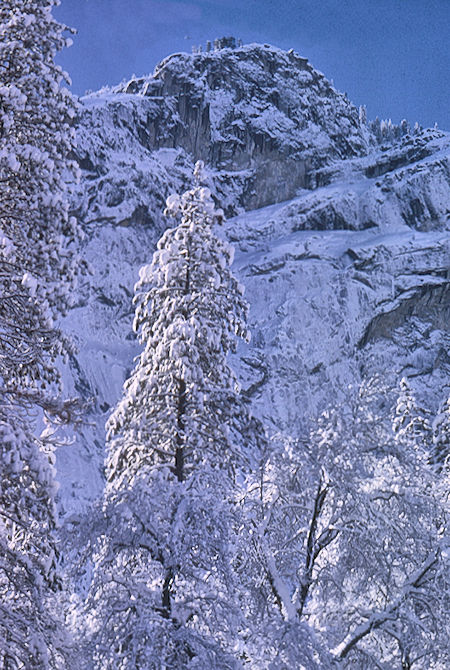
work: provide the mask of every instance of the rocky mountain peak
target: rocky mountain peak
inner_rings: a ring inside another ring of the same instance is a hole
[[[276,161],[282,171],[288,168],[293,188],[304,185],[307,172],[330,159],[364,155],[371,140],[366,128],[361,127],[357,109],[329,81],[308,62],[293,51],[286,52],[268,45],[251,44],[235,48],[226,48],[204,53],[172,55],[157,65],[152,76],[132,80],[115,88],[114,92],[143,96],[163,105],[172,104],[177,117],[170,130],[159,123],[159,132],[152,133],[154,146],[181,146],[191,153],[195,159],[202,159],[217,169],[246,169]],[[302,167],[302,173],[292,180],[293,161]]]
[[[173,54],[157,65],[152,75],[132,79],[84,98],[80,128],[80,164],[96,175],[109,170],[108,154],[119,152],[124,162],[126,153],[139,154],[159,163],[152,172],[165,172],[157,156],[159,150],[167,163],[168,150],[177,154],[177,166],[189,163],[189,172],[193,162],[201,158],[214,172],[214,187],[229,215],[241,209],[251,209],[292,198],[300,188],[308,187],[312,173],[333,161],[364,156],[375,143],[375,138],[367,126],[360,121],[358,111],[343,94],[337,91],[323,75],[292,50],[287,52],[268,45],[251,44],[243,46],[193,54]],[[92,134],[99,134],[94,146],[103,145],[100,156],[92,143]],[[117,204],[119,194],[125,190],[121,187],[114,190],[112,201]],[[131,214],[141,220],[144,215]]]
[[[222,232],[236,247],[235,268],[250,304],[252,343],[241,349],[233,362],[253,410],[273,427],[298,437],[311,417],[345,397],[347,389],[376,374],[393,385],[405,375],[431,412],[447,397],[450,370],[449,297],[450,134],[383,123],[367,124],[362,114],[302,57],[265,45],[225,46],[212,52],[173,55],[161,62],[152,75],[131,80],[81,98],[77,156],[83,174],[72,204],[86,232],[83,254],[96,271],[65,322],[80,348],[65,373],[67,390],[96,399],[92,426],[77,437],[79,449],[60,450],[59,469],[65,474],[64,509],[92,497],[101,486],[101,465],[104,455],[104,422],[117,401],[138,349],[132,330],[132,294],[140,266],[150,261],[158,237],[168,224],[162,217],[166,196],[191,187],[194,161],[202,157],[209,187],[229,217]]]

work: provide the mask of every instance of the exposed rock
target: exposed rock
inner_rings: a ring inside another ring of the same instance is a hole
[[[73,445],[59,449],[63,511],[93,497],[101,485],[105,418],[116,403],[139,348],[132,332],[133,308],[131,298],[139,267],[149,260],[165,223],[161,215],[166,195],[189,187],[195,159],[205,159],[209,184],[229,214],[237,213],[222,230],[237,249],[235,266],[251,306],[252,344],[241,346],[233,361],[253,410],[273,428],[301,436],[304,426],[321,410],[344,399],[349,388],[375,373],[394,384],[406,374],[427,406],[434,410],[450,390],[450,276],[450,135],[434,131],[419,131],[387,146],[378,146],[366,127],[359,125],[357,111],[304,59],[269,47],[253,46],[204,54],[174,56],[160,63],[153,76],[135,80],[84,99],[80,120],[78,154],[83,178],[73,201],[87,231],[84,254],[96,272],[64,322],[79,344],[79,351],[64,372],[67,390],[96,397],[91,426],[84,426]]]
[[[308,184],[308,174],[331,160],[365,155],[375,140],[366,127],[361,126],[357,109],[302,57],[269,46],[252,45],[234,49],[226,49],[204,54],[176,54],[162,61],[151,76],[132,80],[107,91],[102,91],[84,98],[80,121],[78,154],[81,166],[92,176],[110,171],[118,162],[118,153],[122,151],[122,163],[130,152],[151,164],[152,173],[164,173],[164,165],[158,166],[158,150],[165,148],[184,152],[191,162],[201,159],[214,169],[216,187],[221,194],[232,179],[234,202],[229,204],[229,211],[237,212],[239,208],[251,209],[292,198],[298,189]],[[126,164],[131,174],[140,172],[141,165]]]

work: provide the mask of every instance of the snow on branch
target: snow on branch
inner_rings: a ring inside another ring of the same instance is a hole
[[[395,620],[398,615],[398,611],[404,602],[414,593],[415,589],[419,588],[423,579],[438,562],[440,557],[440,547],[431,552],[421,567],[414,572],[404,584],[400,594],[394,601],[383,610],[374,612],[370,615],[366,622],[360,624],[353,632],[349,633],[341,643],[332,650],[332,654],[339,659],[344,659],[348,654],[356,645],[360,641],[372,631],[379,628],[387,622]]]

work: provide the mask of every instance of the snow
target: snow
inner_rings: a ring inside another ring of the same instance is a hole
[[[7,164],[10,170],[14,172],[17,172],[20,168],[20,163],[15,153],[13,152],[12,152],[8,155],[7,160]]]
[[[79,349],[64,372],[67,390],[96,397],[92,426],[83,427],[72,447],[61,448],[58,457],[62,483],[61,506],[66,511],[92,499],[101,490],[104,449],[104,424],[140,349],[134,338],[132,294],[141,267],[150,263],[157,240],[169,222],[162,217],[165,202],[170,210],[179,206],[179,196],[192,181],[193,165],[216,147],[214,132],[249,144],[229,158],[227,165],[209,164],[204,168],[204,183],[219,199],[230,218],[220,230],[236,249],[234,267],[250,305],[252,344],[242,344],[231,360],[244,391],[248,391],[253,410],[277,430],[287,428],[298,436],[311,416],[343,396],[346,388],[377,369],[390,379],[411,374],[418,389],[436,409],[448,384],[446,362],[439,352],[448,349],[448,336],[439,296],[448,283],[443,273],[450,257],[448,227],[450,136],[429,130],[391,146],[379,147],[367,128],[355,125],[359,112],[310,65],[280,50],[251,45],[201,56],[175,55],[158,66],[154,74],[82,97],[77,151],[82,162],[82,180],[73,200],[85,227],[84,255],[96,271],[63,324],[74,336]],[[198,100],[208,104],[211,135],[202,137],[203,146],[194,144],[202,122],[184,119],[175,92],[161,94],[162,72],[168,73]],[[289,195],[282,184],[292,181],[292,164],[283,162],[289,153],[307,162],[308,180],[298,181]],[[275,145],[257,152],[252,145],[253,131],[263,132]],[[170,145],[172,129],[195,128],[174,146]],[[353,151],[333,144],[344,128]],[[223,64],[226,73],[214,89],[210,76]],[[153,120],[158,118],[165,138],[161,141],[153,134]],[[153,274],[149,266],[142,271],[149,282]],[[234,95],[239,86],[243,97],[237,104]],[[275,67],[273,79],[267,75],[269,65]],[[279,166],[288,166],[276,176]]]
[[[286,212],[313,198],[319,202],[338,201],[341,193],[348,192],[348,181],[312,192],[306,191],[292,201],[245,213],[227,222],[222,233],[239,242],[234,266],[251,305],[252,345],[241,345],[233,364],[238,370],[244,389],[257,382],[263,371],[266,381],[252,400],[255,413],[268,418],[278,428],[300,431],[309,414],[315,414],[350,384],[357,385],[360,378],[360,358],[366,366],[375,365],[390,375],[396,370],[399,374],[410,366],[426,365],[428,354],[418,363],[417,351],[408,353],[393,333],[387,341],[382,333],[355,358],[358,345],[376,315],[394,313],[408,299],[414,299],[421,287],[442,286],[445,282],[435,271],[450,258],[449,235],[441,231],[417,232],[399,221],[393,228],[382,226],[365,230],[302,230],[295,232],[286,223]],[[155,239],[151,230],[118,228],[108,224],[101,227],[87,242],[86,253],[96,265],[95,287],[100,284],[113,303],[98,302],[93,293],[84,307],[78,308],[68,323],[75,332],[81,353],[76,356],[82,367],[78,374],[88,375],[90,391],[97,396],[97,406],[113,406],[118,400],[122,384],[137,349],[132,339],[123,339],[131,332],[132,312],[130,296],[121,287],[132,289],[142,263],[149,260]],[[415,344],[423,353],[437,351],[447,337],[436,323],[431,340]],[[94,473],[90,461],[82,486],[88,498],[95,494],[102,480]],[[104,437],[100,413],[95,439],[99,450],[91,455],[100,467]],[[428,381],[426,372],[424,389],[431,384],[437,389],[441,373],[436,368]],[[360,182],[353,182],[354,192],[365,194],[370,186],[364,176]],[[355,256],[367,269],[355,270]],[[148,267],[141,269],[141,280],[149,278]],[[81,463],[72,449],[71,456]],[[66,472],[62,480],[71,479]]]
[[[37,279],[34,277],[28,272],[26,272],[23,276],[21,283],[23,287],[24,286],[27,287],[29,291],[31,296],[35,296],[38,284]]]

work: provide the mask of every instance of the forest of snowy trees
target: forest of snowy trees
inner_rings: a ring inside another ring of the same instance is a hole
[[[64,86],[68,76],[53,62],[56,52],[68,44],[67,30],[51,16],[56,0],[3,0],[0,6],[0,622],[0,668],[7,670],[182,670],[359,668],[363,670],[443,670],[450,667],[450,591],[449,488],[450,400],[432,417],[418,405],[405,379],[394,389],[375,376],[349,392],[347,398],[316,417],[300,440],[285,433],[273,434],[253,415],[228,360],[239,339],[248,340],[247,307],[243,288],[232,273],[233,248],[219,235],[224,216],[197,162],[193,188],[167,198],[168,227],[135,286],[134,327],[142,350],[105,428],[105,485],[102,498],[75,521],[57,520],[55,454],[58,444],[57,424],[83,421],[84,404],[81,398],[66,398],[57,366],[73,346],[58,324],[71,305],[79,276],[86,269],[81,252],[82,231],[69,210],[68,186],[78,177],[73,155],[76,103]]]

